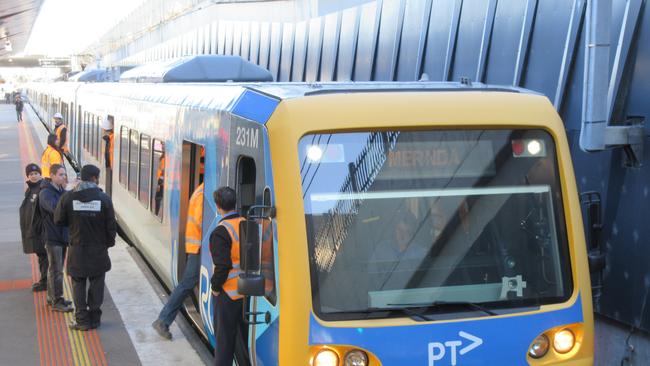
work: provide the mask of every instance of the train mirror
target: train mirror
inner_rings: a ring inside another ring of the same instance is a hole
[[[238,293],[245,296],[264,296],[264,279],[261,273],[260,263],[261,259],[260,226],[255,219],[250,219],[240,222],[240,259],[241,273],[238,280]]]
[[[581,201],[585,208],[586,224],[586,236],[588,251],[588,258],[589,268],[591,273],[598,273],[604,269],[606,260],[600,242],[601,231],[603,227],[601,219],[601,197],[599,193],[594,191],[588,191],[590,192],[585,192],[580,195]]]

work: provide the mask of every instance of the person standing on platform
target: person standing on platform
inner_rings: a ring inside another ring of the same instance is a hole
[[[199,282],[200,268],[200,253],[202,237],[202,229],[203,207],[204,184],[202,182],[194,191],[189,201],[185,234],[185,249],[187,256],[186,266],[181,280],[171,293],[167,302],[152,325],[159,335],[164,338],[170,340],[172,337],[169,328],[182,306],[184,299],[190,294]]]
[[[65,192],[64,188],[67,183],[67,177],[66,170],[62,165],[54,164],[49,168],[50,176],[50,180],[43,180],[39,194],[39,207],[41,215],[43,219],[43,236],[49,264],[48,269],[47,300],[48,304],[52,305],[52,310],[62,312],[68,312],[72,311],[71,303],[63,298],[63,267],[68,241],[68,231],[66,227],[55,224],[54,219],[54,212],[57,205],[62,196]]]
[[[114,121],[113,116],[108,115],[102,122],[101,127],[104,131],[102,138],[105,142],[104,151],[105,179],[105,185],[106,193],[110,196],[112,196],[112,185],[113,163],[114,141]]]
[[[19,210],[20,216],[20,223],[22,238],[23,250],[25,254],[36,254],[38,258],[38,262],[40,275],[40,280],[32,285],[32,291],[36,292],[45,291],[47,288],[47,278],[48,264],[47,255],[44,242],[42,238],[42,222],[38,206],[38,197],[42,181],[41,170],[38,165],[31,163],[26,166],[25,171],[27,178],[27,187],[24,198]]]
[[[23,119],[22,115],[24,107],[24,103],[21,98],[20,95],[16,95],[15,100],[14,102],[17,115],[17,122],[19,122],[23,121]]]
[[[101,169],[93,165],[84,165],[81,170],[81,182],[72,190],[63,195],[56,208],[54,215],[54,223],[63,226],[68,226],[70,231],[70,244],[67,263],[67,273],[72,279],[73,300],[75,308],[75,320],[68,325],[71,329],[84,331],[97,328],[101,323],[101,306],[103,302],[105,279],[105,273],[111,269],[111,263],[108,253],[108,248],[115,245],[117,226],[113,205],[110,197],[97,186]]]
[[[54,133],[56,134],[57,138],[57,148],[63,155],[67,157],[69,161],[73,161],[70,156],[68,147],[67,128],[63,120],[63,117],[61,113],[55,113],[54,117],[55,127]]]
[[[63,157],[57,146],[57,136],[54,134],[49,134],[47,140],[47,144],[46,148],[42,154],[41,159],[41,164],[42,174],[45,179],[48,180],[50,179],[50,167],[55,164],[59,165],[64,166],[64,162]]]
[[[105,143],[104,151],[104,155],[105,167],[110,170],[113,166],[114,137],[114,123],[113,116],[108,115],[102,122],[101,127],[104,131],[102,138]]]
[[[231,187],[222,187],[213,193],[218,212],[222,219],[210,236],[210,250],[214,266],[214,271],[211,281],[214,309],[214,329],[216,341],[215,356],[215,366],[232,366],[236,346],[238,342],[245,342],[248,338],[246,325],[243,320],[243,296],[237,292],[237,281],[240,273],[239,228],[240,223],[244,219],[235,211],[236,203],[236,193]]]

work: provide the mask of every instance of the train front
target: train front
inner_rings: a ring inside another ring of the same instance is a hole
[[[569,151],[561,120],[545,97],[512,92],[466,91],[391,92],[322,94],[282,102],[268,123],[276,191],[280,282],[279,364],[308,364],[316,366],[409,365],[589,365],[593,363],[593,326],[591,294],[581,215]]]

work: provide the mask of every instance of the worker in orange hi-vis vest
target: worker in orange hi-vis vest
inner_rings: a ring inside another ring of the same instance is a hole
[[[68,146],[67,131],[67,127],[63,121],[63,116],[59,113],[55,113],[53,118],[55,123],[55,133],[58,139],[57,146],[62,153],[67,156],[69,152]]]
[[[174,320],[178,312],[182,307],[185,297],[192,293],[199,281],[200,267],[200,253],[202,237],[202,228],[204,185],[202,182],[194,191],[189,201],[185,234],[185,247],[187,259],[184,273],[180,281],[171,294],[167,302],[152,325],[161,337],[171,340],[172,336],[168,328]]]
[[[243,219],[236,210],[236,193],[231,187],[221,187],[214,194],[218,212],[222,219],[210,236],[210,250],[214,266],[214,272],[211,280],[214,308],[214,332],[217,346],[215,350],[215,366],[229,366],[233,364],[235,348],[238,342],[244,342],[248,340],[247,327],[242,317],[243,301],[243,296],[237,292],[237,282],[240,272],[240,235],[239,226]]]
[[[105,142],[104,151],[104,163],[106,168],[108,169],[113,167],[114,136],[114,121],[113,116],[108,115],[101,123],[101,127],[104,131],[102,138]]]
[[[50,167],[55,164],[64,165],[63,157],[61,153],[58,149],[58,137],[54,134],[49,134],[47,140],[47,144],[46,148],[42,154],[41,159],[41,164],[42,176],[46,179],[50,179]]]

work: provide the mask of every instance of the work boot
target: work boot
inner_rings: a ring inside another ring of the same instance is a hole
[[[35,292],[39,292],[46,291],[47,287],[46,283],[37,282],[32,285],[32,291]]]
[[[90,329],[94,329],[98,328],[101,324],[101,317],[102,311],[100,310],[91,310],[90,312],[89,310],[90,320]]]
[[[169,327],[165,324],[159,319],[155,320],[152,325],[157,332],[160,336],[168,340],[172,340],[172,335],[169,330]]]
[[[89,324],[85,323],[80,323],[74,320],[68,324],[69,329],[81,331],[87,331],[92,328],[91,327]]]
[[[72,306],[72,301],[64,300],[64,299],[59,301],[68,306]],[[54,301],[50,299],[46,299],[47,305],[52,306]]]
[[[52,305],[52,310],[58,312],[63,312],[65,313],[73,311],[73,308],[70,303],[64,300],[61,300]]]

